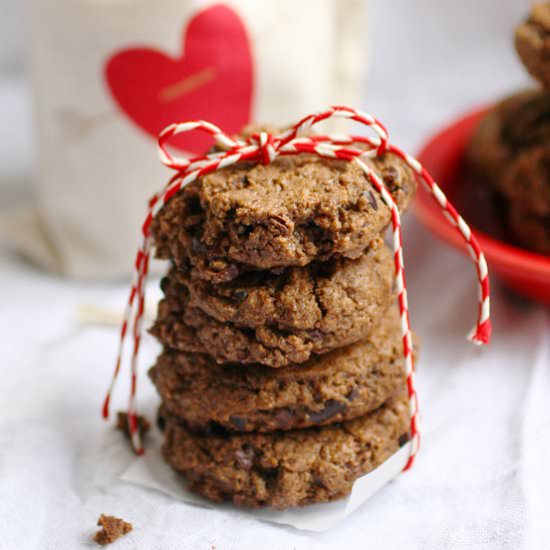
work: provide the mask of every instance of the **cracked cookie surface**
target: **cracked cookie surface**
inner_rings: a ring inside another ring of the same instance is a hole
[[[188,271],[172,269],[161,285],[167,296],[173,298],[181,294],[181,284],[189,291],[191,304],[217,320],[252,328],[268,325],[284,330],[316,330],[322,333],[353,330],[353,325],[370,323],[386,309],[391,296],[394,266],[391,253],[381,238],[376,238],[363,256],[359,260],[336,259],[323,262],[314,262],[303,268],[289,268],[278,274],[270,272],[249,272],[230,282],[216,285],[190,277]]]
[[[358,260],[334,260],[301,268],[291,268],[278,275],[257,272],[246,274],[229,283],[214,285],[194,280],[180,271],[172,270],[162,282],[165,298],[160,304],[157,319],[151,331],[164,345],[182,351],[208,353],[219,362],[260,363],[275,367],[304,362],[312,355],[350,344],[366,337],[376,321],[385,313],[392,301],[393,261],[390,251],[378,238],[372,248]]]
[[[206,288],[174,270],[163,280],[164,298],[159,305],[157,319],[150,331],[164,346],[182,351],[209,354],[220,363],[259,363],[277,368],[306,361],[314,354],[325,353],[338,347],[349,345],[366,337],[376,321],[388,308],[394,298],[392,294],[393,262],[391,254],[381,240],[377,239],[372,249],[357,260],[341,260],[305,268],[292,268],[278,276],[258,273],[245,275],[230,283]]]
[[[311,359],[304,364],[277,369],[255,365],[248,366],[218,365],[209,356],[165,350],[159,357],[150,372],[167,412],[182,419],[196,430],[207,430],[213,423],[231,431],[262,431],[287,430],[338,422],[361,416],[378,407],[405,385],[405,378],[400,325],[397,307],[390,314],[383,317],[367,338],[361,342]]]
[[[284,432],[205,435],[194,433],[170,414],[164,415],[165,437],[163,452],[166,461],[185,478],[191,490],[215,501],[230,501],[237,505],[253,507],[271,506],[279,509],[338,499],[349,494],[355,480],[374,469],[388,458],[409,440],[409,406],[407,398],[399,395],[369,414],[349,421],[322,427]]]
[[[155,241],[157,258],[170,259],[178,266],[191,263],[191,275],[216,284],[232,280],[244,271],[306,265],[311,262],[337,257],[358,258],[390,223],[390,211],[360,168],[354,163],[301,155],[281,158],[266,166],[241,164],[223,169],[208,175],[182,189],[161,210],[154,220],[151,229]],[[416,191],[416,179],[409,167],[398,157],[387,154],[379,158],[365,160],[382,178],[402,212],[406,209]]]

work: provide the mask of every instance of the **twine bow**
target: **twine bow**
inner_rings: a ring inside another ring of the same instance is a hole
[[[415,159],[389,143],[389,136],[384,126],[371,115],[343,106],[335,106],[318,113],[309,115],[281,134],[275,136],[265,132],[254,134],[244,140],[230,137],[214,124],[199,120],[170,125],[158,137],[158,150],[161,162],[176,172],[162,191],[154,195],[150,201],[146,217],[141,229],[142,240],[136,256],[132,284],[121,328],[118,354],[114,374],[104,402],[103,417],[108,418],[110,398],[120,371],[124,345],[131,320],[133,347],[131,359],[131,383],[128,413],[129,432],[136,454],[143,454],[137,423],[136,395],[138,370],[137,362],[142,332],[146,281],[151,247],[150,225],[163,206],[185,186],[205,175],[243,161],[268,164],[280,156],[308,154],[327,159],[338,159],[354,162],[361,168],[391,212],[396,289],[401,321],[402,340],[410,411],[411,452],[405,470],[411,466],[419,448],[418,413],[418,401],[415,386],[413,355],[402,247],[401,220],[398,208],[382,180],[363,160],[386,154],[397,155],[410,167],[434,199],[451,225],[459,232],[476,267],[479,295],[477,322],[469,337],[476,344],[487,344],[491,334],[489,282],[486,260],[471,230],[424,167]],[[167,142],[175,135],[198,130],[212,135],[220,151],[189,159],[172,155],[167,149]],[[329,119],[348,119],[359,123],[372,131],[373,136],[335,134],[325,135],[307,135],[313,126]]]

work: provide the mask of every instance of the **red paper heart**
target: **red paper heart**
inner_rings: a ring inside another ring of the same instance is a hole
[[[184,32],[183,56],[178,59],[173,59],[158,51],[144,48],[125,49],[116,53],[107,61],[105,69],[107,83],[114,98],[123,112],[141,128],[156,138],[162,129],[171,123],[197,119],[204,119],[215,123],[228,133],[236,133],[250,121],[253,83],[253,67],[250,45],[245,28],[237,13],[224,4],[218,4],[199,12],[189,22]],[[177,136],[174,140],[174,146],[195,153],[203,153],[211,144],[211,137],[194,133],[187,135]]]

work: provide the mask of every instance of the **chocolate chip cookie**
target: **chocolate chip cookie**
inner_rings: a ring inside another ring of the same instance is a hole
[[[396,397],[368,415],[339,424],[286,432],[231,434],[202,434],[193,432],[176,417],[169,414],[164,415],[165,437],[163,452],[166,461],[186,479],[191,490],[215,501],[231,501],[237,505],[256,507],[269,506],[280,509],[312,503],[329,501],[344,497],[349,493],[356,479],[371,471],[387,459],[409,440],[409,405],[406,397]]]
[[[181,295],[183,285],[189,293],[191,304],[220,322],[229,322],[240,326],[254,328],[267,325],[283,330],[314,330],[324,334],[353,330],[354,325],[369,325],[385,310],[390,299],[394,268],[392,255],[380,237],[372,242],[367,252],[356,261],[340,258],[322,262],[314,262],[303,268],[289,268],[277,274],[270,271],[255,271],[244,274],[230,282],[215,285],[190,276],[188,271],[172,269],[161,285],[168,298]]]
[[[495,198],[503,207],[502,222],[517,243],[536,252],[548,253],[548,222],[550,212],[550,91],[527,91],[512,96],[499,103],[481,122],[473,136],[468,153],[469,162],[474,174],[481,185],[490,185],[496,194]]]
[[[508,206],[507,218],[508,226],[517,244],[540,254],[550,255],[550,215],[536,215],[531,211],[527,211],[519,205],[510,203]]]
[[[515,35],[515,43],[516,49],[523,63],[531,75],[542,83],[545,87],[550,88],[550,2],[545,2],[534,5],[528,19],[523,23],[517,27]]]
[[[225,168],[202,178],[183,189],[159,212],[152,225],[152,232],[156,245],[156,253],[159,258],[170,259],[180,267],[188,262],[192,265],[191,275],[217,284],[233,280],[242,272],[257,269],[268,270],[291,266],[304,266],[313,261],[325,260],[335,257],[357,258],[390,223],[390,211],[360,168],[354,163],[301,155],[281,158],[266,166],[241,164]],[[401,211],[406,210],[416,190],[415,176],[408,166],[396,156],[388,154],[366,162],[381,176]]]
[[[405,377],[399,316],[396,308],[388,315],[384,316],[364,341],[313,358],[304,364],[277,369],[257,365],[249,366],[218,365],[210,356],[166,350],[160,355],[150,375],[162,399],[166,410],[197,429],[206,430],[213,422],[231,431],[263,431],[286,430],[337,422],[361,416],[376,408],[405,385]]]
[[[499,191],[506,196],[512,206],[517,205],[524,211],[536,217],[550,217],[550,138],[548,144],[528,148],[519,152],[503,176]]]
[[[159,306],[158,316],[151,332],[165,345],[182,351],[208,353],[220,362],[261,363],[274,367],[305,362],[313,353],[321,353],[355,342],[366,336],[376,320],[386,311],[392,300],[393,260],[390,252],[380,239],[376,239],[369,251],[357,260],[336,259],[321,263],[315,262],[303,268],[291,268],[278,275],[268,272],[253,272],[243,275],[231,282],[217,285],[194,279],[185,272],[172,270],[162,282],[165,298]]]
[[[550,143],[550,91],[529,90],[515,94],[501,101],[485,115],[476,129],[470,143],[467,156],[470,164],[481,183],[488,183],[498,190],[502,189],[513,192],[514,187],[521,187],[521,183],[514,185],[514,176],[506,178],[511,166],[521,154]]]

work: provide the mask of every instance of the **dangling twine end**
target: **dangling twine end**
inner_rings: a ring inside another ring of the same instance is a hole
[[[107,395],[105,398],[102,409],[102,418],[106,420],[107,419],[109,418],[110,395]]]
[[[472,342],[477,345],[484,345],[489,344],[491,338],[492,328],[490,319],[488,319],[482,323],[478,326],[474,328],[468,336],[468,340]]]
[[[405,466],[402,471],[403,472],[405,472],[409,470],[412,466],[414,462],[415,456],[416,455],[411,455],[408,460]]]
[[[136,455],[139,456],[143,456],[145,454],[144,450],[141,446],[139,447],[134,449]]]
[[[137,456],[141,456],[144,455],[144,449],[141,443],[141,439],[139,433],[135,432],[135,433],[131,434],[131,442],[134,452]]]
[[[132,446],[134,451],[136,455],[141,456],[144,454],[144,448],[142,447],[140,434],[139,429],[138,420],[136,414],[132,412],[132,413],[128,412],[128,429],[130,434]]]
[[[420,439],[418,430],[415,435],[411,438],[412,448],[411,453],[408,458],[407,462],[402,471],[405,472],[411,469],[420,448]]]

